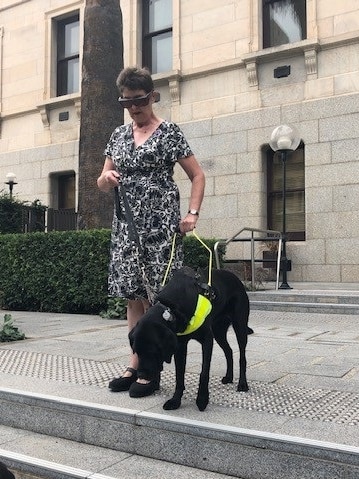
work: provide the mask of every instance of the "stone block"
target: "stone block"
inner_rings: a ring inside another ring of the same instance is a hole
[[[207,198],[205,206],[201,212],[204,216],[208,218],[212,217],[214,220],[221,219],[221,221],[226,218],[237,218],[238,213],[237,208],[237,195],[231,194],[233,195],[226,195],[219,197],[215,196]]]
[[[328,186],[329,187],[319,187],[314,186],[310,187],[306,187],[305,192],[305,206],[306,214],[317,213],[327,213],[333,211],[333,188]]]
[[[352,184],[348,185],[345,185],[333,187],[333,211],[342,212],[357,211],[359,203],[359,184]]]
[[[341,282],[341,270],[340,265],[326,264],[316,265],[308,264],[302,266],[302,281],[311,282],[322,282],[324,277],[326,282]]]
[[[354,9],[348,12],[348,10],[350,7],[349,2],[343,2],[341,5],[342,9],[342,13],[334,15],[333,24],[333,31],[334,35],[348,34],[348,32],[357,32],[359,28],[358,10]]]
[[[339,95],[351,93],[359,91],[359,81],[357,72],[353,73],[353,72],[343,74],[339,75],[334,78],[334,94]]]
[[[306,100],[317,99],[323,97],[328,97],[333,96],[334,92],[334,79],[331,77],[327,77],[325,78],[321,78],[312,80],[305,83],[305,90],[304,95]]]
[[[357,212],[352,212],[334,212],[325,214],[321,213],[309,214],[307,216],[307,230],[314,232],[313,238],[320,239],[318,238],[329,239],[350,238],[354,239],[359,228],[359,220]]]
[[[334,163],[351,162],[355,161],[358,155],[359,147],[359,137],[354,138],[350,138],[343,140],[334,141],[332,144],[332,162]]]
[[[305,163],[306,167],[309,166],[325,165],[332,162],[332,145],[330,142],[322,143],[312,143],[308,144],[306,137],[304,141],[305,143]]]
[[[355,136],[355,132],[359,132],[359,113],[349,113],[346,115],[342,115],[332,118],[323,118],[319,120],[320,134],[319,141],[323,142],[328,141],[334,141],[338,140],[351,139]]]
[[[297,265],[305,265],[307,264],[318,265],[322,264],[325,260],[325,241],[322,239],[311,239],[301,242],[287,242],[287,251],[288,257],[292,260],[293,268],[294,270]]]
[[[304,87],[304,83],[297,83],[295,84],[279,85],[264,89],[260,90],[261,102],[262,106],[265,107],[275,106],[289,103],[302,102],[305,98]]]
[[[354,162],[352,163],[331,164],[325,166],[325,172],[323,172],[323,166],[308,166],[306,169],[305,181],[307,187],[313,187],[334,186],[353,183],[353,178],[356,178],[358,165]]]
[[[191,139],[196,138],[202,138],[206,139],[210,137],[212,133],[212,120],[208,119],[208,120],[195,121],[184,123],[182,123],[179,125],[183,132],[187,140],[191,143]]]
[[[331,238],[326,241],[326,263],[330,265],[330,264],[341,265],[353,265],[357,266],[358,262],[359,238],[352,236],[354,237],[340,238]],[[324,275],[323,278],[327,278]]]
[[[344,283],[349,283],[353,282],[355,283],[359,282],[359,265],[342,265],[341,268],[341,281]]]

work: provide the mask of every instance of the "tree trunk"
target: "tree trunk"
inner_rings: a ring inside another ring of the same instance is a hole
[[[113,211],[113,195],[100,192],[97,187],[96,181],[102,169],[104,159],[103,152],[110,135],[116,126],[123,123],[123,114],[117,101],[118,93],[115,83],[117,77],[123,66],[122,14],[118,0],[86,0],[84,19],[84,39],[82,73],[81,106],[79,163],[79,205],[80,227],[89,229],[94,228],[110,228]]]

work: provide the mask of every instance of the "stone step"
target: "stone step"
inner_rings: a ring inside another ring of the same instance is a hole
[[[359,293],[352,291],[346,294],[334,292],[329,292],[325,293],[321,292],[302,292],[280,291],[257,291],[248,293],[252,309],[277,311],[300,312],[310,312],[330,314],[359,314]]]
[[[77,443],[101,448],[127,456],[140,455],[153,460],[195,469],[201,474],[197,476],[211,479],[211,473],[246,479],[259,479],[271,477],[278,479],[288,479],[288,467],[292,479],[311,479],[321,477],[336,479],[340,477],[359,477],[359,449],[355,447],[211,423],[174,416],[102,405],[41,394],[29,393],[7,389],[0,389],[1,424],[9,428],[20,428],[34,433]],[[50,479],[88,478],[95,479],[121,478],[132,479],[131,475],[115,475],[105,468],[100,472],[86,470],[81,472],[62,470],[57,474],[41,476]],[[22,458],[11,457],[9,449],[6,457],[0,450],[0,457],[7,458],[15,468],[25,468]],[[163,474],[151,476],[150,471],[145,471],[146,478],[167,478]],[[173,473],[172,477],[180,478],[179,474]],[[36,456],[35,443],[32,456]],[[2,434],[2,448],[5,440]],[[29,472],[32,464],[28,461]],[[41,448],[41,441],[36,444]]]
[[[234,476],[225,475],[196,469],[186,466],[127,453],[120,452],[116,450],[90,445],[26,431],[22,429],[8,428],[0,425],[0,435],[2,439],[2,448],[0,448],[0,460],[15,474],[16,478],[32,479],[136,479],[145,477],[149,479],[200,479],[204,477],[208,479],[234,479]],[[20,450],[30,450],[30,454],[16,452]]]

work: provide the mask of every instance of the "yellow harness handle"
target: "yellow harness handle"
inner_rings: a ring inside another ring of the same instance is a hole
[[[194,230],[192,232],[193,234],[200,243],[208,250],[209,254],[209,268],[208,281],[208,285],[211,286],[212,271],[213,255],[212,251],[201,239],[196,233],[194,228]]]
[[[209,268],[208,281],[208,285],[211,286],[212,274],[213,254],[211,249],[202,241],[200,237],[196,234],[195,229],[193,229],[192,232],[196,239],[206,248],[209,253]],[[173,260],[175,247],[175,243],[177,235],[177,233],[175,233],[173,237],[171,251],[170,259],[165,272],[164,278],[161,284],[162,288],[165,285],[171,266]]]
[[[200,294],[198,296],[196,309],[188,325],[185,330],[181,333],[175,333],[179,336],[189,334],[197,330],[204,322],[206,318],[212,310],[212,305],[209,299],[204,296]],[[206,248],[209,253],[209,266],[208,285],[211,286],[212,272],[213,255],[212,251],[201,239],[196,233],[194,229],[192,232],[196,239]],[[171,253],[170,258],[161,286],[165,285],[170,269],[173,260],[175,248],[175,244],[177,233],[175,233],[172,242]]]

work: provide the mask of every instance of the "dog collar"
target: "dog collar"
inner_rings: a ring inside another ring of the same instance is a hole
[[[211,311],[212,309],[212,305],[210,301],[203,295],[199,294],[198,297],[196,309],[194,314],[185,330],[181,333],[177,333],[178,336],[190,334],[200,328]]]

